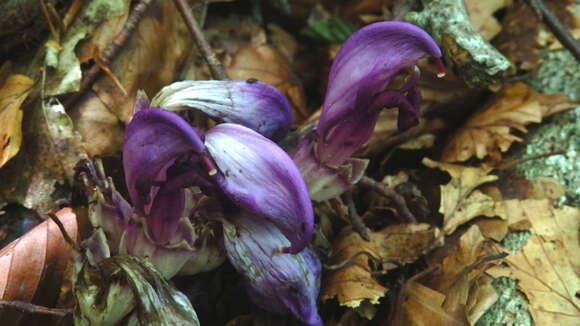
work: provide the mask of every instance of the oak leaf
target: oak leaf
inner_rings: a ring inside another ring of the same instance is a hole
[[[505,260],[507,265],[499,265],[486,270],[493,277],[506,276],[517,279],[519,288],[526,296],[529,302],[530,312],[536,325],[580,325],[580,299],[577,295],[580,290],[580,259],[577,254],[580,249],[578,231],[580,224],[580,209],[571,207],[553,208],[548,200],[527,199],[520,201],[514,200],[510,202],[510,209],[507,213],[509,222],[518,222],[524,219],[529,220],[531,236],[524,247],[515,254],[508,256]]]
[[[512,128],[524,133],[528,132],[525,125],[542,122],[542,118],[561,111],[569,109],[578,104],[563,95],[546,95],[538,93],[522,83],[518,82],[503,89],[489,104],[482,107],[479,111],[475,113],[452,135],[450,140],[443,149],[442,158],[443,162],[456,162],[465,161],[474,156],[480,160],[489,155],[493,161],[500,161],[501,153],[507,151],[513,142],[521,142],[522,138],[512,134]]]
[[[368,300],[372,304],[378,304],[379,299],[384,296],[387,290],[373,275],[373,270],[380,269],[386,271],[397,267],[393,264],[384,262],[378,264],[367,256],[359,255],[353,258],[358,253],[365,251],[378,259],[391,259],[403,264],[412,263],[421,255],[434,248],[443,244],[443,239],[438,228],[425,224],[402,224],[387,227],[377,232],[369,231],[370,241],[363,240],[358,233],[354,232],[349,228],[345,228],[337,237],[337,241],[334,246],[335,253],[333,262],[338,263],[352,258],[351,263],[340,269],[331,272],[325,277],[320,297],[324,301],[336,297],[340,305],[351,307],[359,307],[364,300]]]
[[[476,189],[479,186],[485,183],[497,180],[497,176],[488,174],[492,168],[480,167],[470,167],[438,162],[425,158],[423,164],[432,168],[438,168],[450,174],[451,178],[448,184],[441,186],[441,198],[439,212],[444,215],[443,226],[443,230],[445,234],[449,235],[459,226],[478,216],[486,216],[491,217],[497,215],[494,209],[495,205],[493,198]]]
[[[8,301],[22,301],[54,308],[61,293],[61,286],[67,282],[66,272],[72,265],[72,253],[69,245],[64,239],[60,230],[52,220],[46,220],[19,238],[15,240],[0,250],[0,299]],[[75,242],[77,238],[77,223],[76,216],[70,208],[65,208],[56,213],[65,228]],[[10,320],[16,323],[23,318],[28,318],[14,311],[6,310],[0,312],[0,320],[6,321]]]
[[[0,166],[1,168],[4,164],[18,153],[22,140],[22,132],[21,128],[23,113],[20,107],[29,94],[33,81],[28,77],[23,75],[15,74],[8,77],[0,87],[0,125],[2,128],[0,131]]]

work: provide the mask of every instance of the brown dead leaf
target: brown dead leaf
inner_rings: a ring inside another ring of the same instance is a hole
[[[497,20],[493,15],[496,11],[511,5],[512,1],[510,0],[490,0],[486,1],[472,0],[464,0],[465,6],[470,18],[471,23],[475,30],[481,34],[486,40],[490,40],[501,31],[501,26]]]
[[[64,239],[57,225],[51,220],[47,220],[0,250],[0,300],[14,300],[27,302],[48,307],[55,307],[61,291],[61,287],[66,281],[65,272],[72,262],[72,255],[69,245]],[[64,208],[56,214],[73,240],[77,240],[77,225],[76,216],[70,208]],[[0,313],[0,319],[4,321],[14,321],[14,326],[22,318],[26,317],[14,311],[5,310]]]
[[[492,168],[476,167],[469,167],[445,163],[435,162],[425,157],[423,164],[432,168],[438,168],[449,173],[451,178],[448,184],[441,186],[441,199],[439,211],[444,216],[443,225],[443,232],[448,235],[454,232],[457,227],[478,216],[486,216],[491,217],[496,215],[494,208],[495,204],[493,198],[476,189],[479,186],[485,183],[497,180],[497,176],[488,174]]]
[[[309,113],[306,107],[306,99],[300,81],[292,71],[290,63],[286,57],[280,53],[276,47],[267,43],[264,31],[254,37],[254,39],[252,43],[242,47],[238,50],[230,57],[225,60],[224,64],[231,79],[247,79],[254,78],[277,87],[289,100],[292,106],[295,110],[296,122],[300,122],[308,117]]]
[[[442,307],[442,305],[446,298],[444,294],[423,285],[413,280],[408,280],[402,291],[403,300],[390,325],[393,326],[405,325],[412,326],[426,326],[435,325],[458,326],[467,325],[461,316],[455,316],[445,311]]]
[[[120,149],[123,131],[121,123],[126,123],[131,120],[137,89],[143,89],[150,96],[156,94],[160,89],[178,78],[183,64],[193,47],[187,29],[180,15],[171,1],[155,2],[144,16],[119,55],[109,67],[127,93],[126,96],[110,77],[102,76],[93,87],[94,93],[88,92],[71,111],[71,116],[84,141],[87,152],[91,155],[105,155],[114,153]],[[96,51],[103,51],[103,47],[124,22],[123,17],[119,17],[98,28],[93,38],[87,42],[81,53],[81,59],[85,60],[94,56]]]
[[[475,281],[471,289],[466,306],[466,317],[470,325],[475,325],[479,318],[498,300],[498,294],[492,285],[493,278],[484,275]]]
[[[541,50],[545,48],[551,49],[562,48],[560,44],[546,25],[542,23],[531,7],[525,1],[515,1],[513,6],[508,7],[505,16],[502,21],[502,29],[494,41],[494,45],[518,68],[524,70],[532,70],[538,66],[541,62],[539,54]],[[570,31],[577,39],[580,25],[578,17],[574,10],[577,4],[575,0],[543,0],[558,18]]]
[[[22,133],[21,126],[23,113],[20,107],[30,92],[33,81],[28,77],[23,75],[15,74],[8,77],[0,87],[0,126],[2,126],[0,133],[0,168],[9,160],[18,153],[22,140]]]
[[[580,225],[580,209],[571,207],[553,208],[547,199],[541,200],[530,199],[521,201],[514,201],[511,205],[508,218],[509,222],[527,219],[531,222],[531,230],[532,235],[525,246],[515,254],[506,257],[507,266],[494,266],[486,271],[494,277],[505,276],[517,279],[519,288],[526,296],[529,302],[530,311],[536,325],[580,325],[580,299],[577,294],[580,293],[580,258],[578,254],[580,250],[578,232]]]
[[[521,142],[521,138],[510,133],[511,129],[515,129],[523,133],[527,133],[526,124],[541,122],[542,118],[573,107],[578,104],[564,95],[546,95],[536,92],[524,84],[519,82],[505,88],[494,98],[490,104],[483,107],[466,121],[463,126],[452,135],[450,140],[445,146],[441,157],[443,162],[456,162],[465,161],[474,156],[478,159],[482,159],[489,155],[493,161],[500,161],[502,152],[506,152],[514,141]]]
[[[366,251],[376,258],[391,259],[404,264],[414,262],[421,255],[434,248],[443,244],[443,238],[440,233],[439,229],[427,224],[401,224],[387,227],[377,232],[368,231],[371,240],[367,242],[349,228],[344,229],[342,233],[337,236],[337,241],[334,247],[335,253],[333,262],[339,263],[352,257],[362,251]],[[378,304],[378,300],[386,293],[387,289],[380,284],[371,273],[378,268],[385,270],[394,269],[395,265],[388,263],[377,266],[366,256],[360,255],[353,259],[353,263],[345,267],[329,273],[328,277],[325,277],[320,297],[323,301],[336,297],[340,305],[351,307],[359,307],[363,301],[367,300],[372,304]]]

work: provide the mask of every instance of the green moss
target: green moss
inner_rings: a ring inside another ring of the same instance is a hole
[[[533,322],[528,309],[528,303],[525,297],[517,289],[517,281],[507,277],[499,277],[492,282],[492,285],[498,294],[498,300],[480,318],[474,326],[493,326],[500,325],[523,326],[532,326]]]
[[[524,247],[531,234],[529,231],[516,231],[508,233],[501,241],[502,246],[508,249],[513,253],[514,253]]]

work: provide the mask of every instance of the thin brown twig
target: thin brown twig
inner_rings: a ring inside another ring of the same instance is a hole
[[[358,214],[351,191],[348,191],[343,194],[343,198],[347,205],[349,218],[354,231],[356,231],[365,241],[370,241],[370,238],[368,234],[366,226],[360,215]]]
[[[228,76],[224,68],[204,36],[201,28],[197,21],[193,15],[192,10],[188,3],[184,0],[174,0],[173,2],[182,16],[199,50],[207,63],[214,78],[220,80],[229,80]]]
[[[100,75],[102,65],[108,65],[113,61],[132,34],[132,33],[154,0],[140,0],[133,8],[122,30],[108,46],[100,57],[100,64],[95,62],[91,67],[84,75],[81,81],[79,91],[69,98],[64,107],[70,107],[78,100],[83,93],[91,87]]]
[[[64,317],[73,313],[73,309],[59,308],[50,308],[26,302],[20,301],[10,301],[0,300],[0,309],[11,308],[20,312],[28,314],[38,314],[51,315],[60,317]]]
[[[566,49],[570,51],[577,60],[580,60],[580,42],[574,38],[567,28],[545,3],[543,0],[526,0],[527,3],[536,13],[550,29],[554,35]]]
[[[330,265],[324,264],[323,267],[328,270],[336,270],[344,268],[351,265],[355,263],[354,259],[362,255],[367,256],[371,260],[377,265],[388,263],[392,263],[398,267],[404,266],[399,262],[393,259],[385,258],[377,258],[371,253],[365,250],[363,250],[358,252],[352,256],[336,264]]]
[[[548,157],[556,155],[565,155],[567,151],[563,150],[555,150],[557,151],[552,151],[547,153],[543,153],[520,159],[516,160],[507,160],[503,162],[501,162],[497,167],[496,165],[495,169],[502,170],[506,170],[523,163],[529,161]]]
[[[411,212],[407,206],[404,197],[399,194],[394,190],[390,188],[386,185],[371,178],[366,176],[363,176],[358,183],[378,193],[391,200],[395,205],[399,214],[403,217],[409,222],[415,223],[418,221],[415,217]]]
[[[51,213],[47,214],[57,225],[66,242],[77,252],[82,254],[81,248],[78,245],[70,236],[63,225],[59,218],[55,214]]]

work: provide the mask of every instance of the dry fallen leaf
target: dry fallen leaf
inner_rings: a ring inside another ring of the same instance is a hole
[[[542,118],[571,108],[578,104],[563,95],[546,95],[538,93],[522,83],[519,82],[505,88],[488,104],[475,113],[452,135],[450,140],[445,146],[441,157],[443,162],[456,162],[465,161],[474,156],[478,159],[482,159],[489,155],[493,161],[501,160],[501,152],[506,152],[514,141],[521,142],[521,138],[510,133],[511,129],[515,129],[523,133],[527,132],[526,125],[541,122]]]
[[[579,276],[580,266],[578,229],[580,225],[580,209],[571,207],[553,208],[547,199],[541,200],[530,199],[521,201],[516,201],[509,211],[508,221],[527,219],[531,222],[531,236],[524,247],[515,254],[509,256],[505,259],[507,265],[494,266],[486,271],[494,277],[505,276],[517,279],[519,288],[526,296],[529,302],[529,309],[536,325],[580,325],[580,319],[580,280]]]
[[[29,94],[33,82],[29,77],[22,75],[16,74],[8,77],[4,83],[0,87],[0,126],[2,126],[0,133],[0,168],[9,160],[18,153],[22,140],[22,133],[21,126],[23,113],[20,107]]]
[[[470,167],[438,162],[425,158],[423,164],[432,168],[438,168],[451,174],[451,179],[448,184],[441,186],[441,199],[439,211],[444,216],[443,225],[443,232],[448,235],[454,232],[457,227],[478,216],[486,216],[491,217],[497,215],[494,210],[495,204],[493,198],[476,189],[479,186],[485,183],[497,180],[497,176],[488,174],[492,168],[478,167]]]
[[[112,154],[119,150],[122,143],[123,128],[120,122],[125,123],[131,120],[137,89],[143,89],[152,98],[162,87],[178,79],[181,67],[192,49],[191,38],[182,19],[177,19],[180,15],[171,1],[154,3],[144,16],[119,55],[111,65],[110,69],[128,94],[123,93],[116,83],[107,76],[101,77],[93,87],[94,92],[88,92],[71,111],[71,116],[77,129],[83,137],[87,151],[91,156]],[[123,23],[123,18],[109,20],[105,25],[97,29],[94,38],[88,41],[81,54],[81,59],[86,60],[95,55],[92,51],[103,51],[103,47]]]
[[[466,322],[461,317],[455,316],[445,311],[442,307],[442,305],[446,298],[444,294],[423,285],[413,280],[408,280],[402,290],[401,295],[403,299],[390,325],[393,326],[405,325],[412,326],[426,326],[435,325],[458,326],[466,325]]]
[[[490,0],[486,1],[472,0],[465,0],[465,6],[470,18],[471,23],[475,30],[481,34],[486,40],[490,40],[500,32],[502,27],[493,15],[497,11],[510,5],[512,1],[510,0]]]
[[[492,285],[493,278],[483,275],[474,282],[470,291],[467,303],[466,302],[465,311],[466,317],[470,325],[475,325],[479,319],[497,300],[499,295]]]
[[[342,233],[337,236],[337,242],[334,247],[335,252],[334,262],[339,263],[352,257],[362,251],[366,251],[376,258],[391,259],[403,264],[412,263],[421,255],[434,248],[443,244],[443,239],[440,233],[439,229],[427,224],[401,224],[387,227],[377,232],[368,231],[370,241],[363,240],[358,233],[354,232],[349,228],[344,229]],[[373,270],[379,268],[386,270],[396,268],[394,264],[386,263],[379,266],[369,260],[368,256],[360,255],[352,259],[353,263],[329,273],[327,277],[323,278],[324,282],[320,297],[324,301],[336,297],[340,305],[351,307],[359,307],[364,300],[368,300],[371,304],[378,304],[378,300],[386,293],[387,289],[378,282],[372,275]]]
[[[9,301],[14,300],[27,302],[48,307],[55,307],[61,291],[61,286],[67,281],[65,273],[72,262],[72,255],[69,245],[64,239],[57,225],[51,220],[47,220],[0,250],[0,299]],[[56,213],[70,236],[76,241],[77,237],[77,223],[76,216],[70,208],[65,208]],[[17,321],[26,317],[14,311],[5,310],[0,313],[0,320],[7,321]]]

